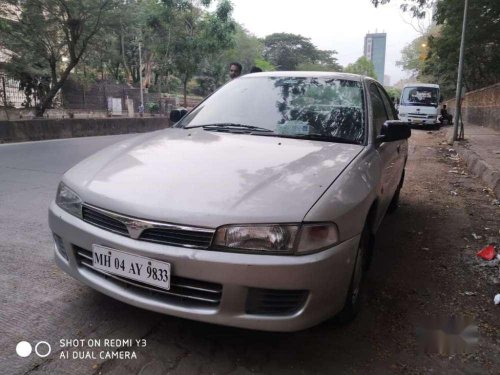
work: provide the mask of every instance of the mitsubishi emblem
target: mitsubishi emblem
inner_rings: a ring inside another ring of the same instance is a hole
[[[124,223],[126,226],[129,234],[131,238],[136,239],[138,239],[141,235],[144,230],[149,228],[152,226],[148,224],[143,222],[132,220]]]

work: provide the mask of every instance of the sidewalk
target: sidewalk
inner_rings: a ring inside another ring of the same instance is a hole
[[[500,132],[491,128],[468,124],[464,124],[465,141],[454,142],[454,147],[460,156],[465,160],[470,171],[477,176],[481,177],[485,184],[492,189],[498,199],[500,199]],[[450,139],[454,128],[450,126],[447,130],[447,139]]]

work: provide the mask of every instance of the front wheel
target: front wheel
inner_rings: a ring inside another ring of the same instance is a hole
[[[338,323],[346,324],[354,320],[360,309],[361,301],[360,295],[361,296],[363,280],[367,269],[367,265],[369,260],[370,248],[372,241],[370,241],[370,231],[366,223],[359,242],[355,265],[351,281],[344,306],[341,312],[337,316]]]

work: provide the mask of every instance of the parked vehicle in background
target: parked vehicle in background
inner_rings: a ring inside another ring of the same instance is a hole
[[[208,322],[247,328],[274,331],[294,331],[312,326],[340,312],[343,321],[352,319],[359,309],[362,284],[372,253],[374,236],[386,212],[396,208],[403,183],[411,127],[397,120],[395,110],[385,90],[375,80],[357,75],[321,72],[273,72],[252,74],[232,80],[187,114],[174,110],[171,119],[177,115],[175,128],[138,136],[101,151],[65,173],[49,212],[49,219],[56,245],[55,256],[58,266],[78,280],[110,296],[133,305],[166,314]]]
[[[414,125],[434,125],[438,123],[440,95],[440,90],[439,85],[435,84],[416,83],[405,85],[402,91],[398,110],[399,112],[399,119]]]

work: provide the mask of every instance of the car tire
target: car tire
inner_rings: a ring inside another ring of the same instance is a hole
[[[398,186],[389,205],[388,209],[388,213],[392,213],[396,211],[399,207],[400,193],[404,183],[405,173],[405,169],[403,169],[402,175]]]
[[[362,287],[365,274],[368,267],[370,248],[373,243],[368,225],[366,223],[359,242],[356,260],[344,306],[340,313],[336,317],[336,321],[341,324],[347,324],[354,320],[359,312],[361,305],[361,297],[363,288]]]

